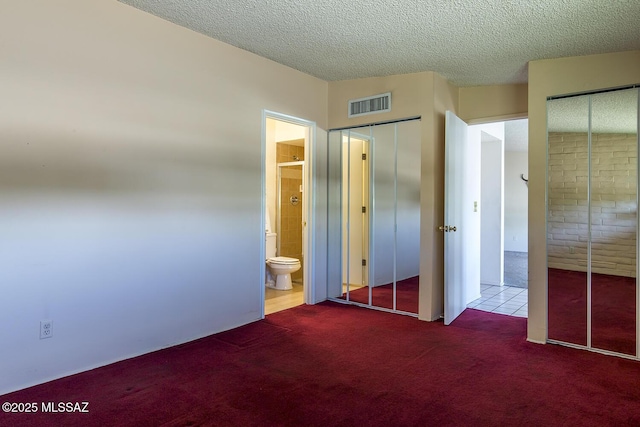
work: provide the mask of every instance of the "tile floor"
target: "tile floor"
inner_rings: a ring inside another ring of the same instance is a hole
[[[304,296],[302,283],[293,282],[293,289],[289,291],[282,291],[269,288],[265,288],[265,315],[273,313],[294,307],[304,303]]]
[[[486,285],[481,284],[481,297],[471,302],[467,307],[479,310],[521,317],[528,317],[528,289],[518,288],[520,287]]]
[[[265,315],[271,314],[276,312],[295,307],[304,303],[303,287],[301,282],[292,282],[293,289],[289,291],[282,291],[269,288],[265,288]],[[363,287],[353,284],[349,286],[351,291]],[[343,285],[343,293],[346,292],[346,285]]]
[[[481,298],[471,302],[467,307],[489,312],[492,312],[520,317],[528,317],[528,290],[522,288],[507,286],[503,286],[481,285]],[[265,313],[266,315],[303,304],[304,299],[303,292],[303,285],[294,282],[292,291],[279,291],[267,288],[265,291]],[[354,289],[352,285],[349,289]]]

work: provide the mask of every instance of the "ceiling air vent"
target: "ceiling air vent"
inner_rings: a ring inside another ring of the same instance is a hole
[[[371,114],[391,111],[391,92],[387,93],[349,101],[348,117],[354,117]]]

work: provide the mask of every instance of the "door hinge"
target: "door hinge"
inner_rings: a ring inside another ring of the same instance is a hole
[[[363,267],[367,265],[366,260],[367,259],[362,259],[362,265]]]
[[[366,207],[364,206],[362,206],[362,213],[366,213]]]
[[[362,156],[362,160],[366,160],[367,158],[367,157],[366,153],[363,153]]]

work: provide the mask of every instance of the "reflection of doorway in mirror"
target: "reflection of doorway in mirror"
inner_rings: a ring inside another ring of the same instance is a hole
[[[342,178],[343,234],[343,285],[351,290],[357,289],[368,285],[369,218],[369,193],[368,154],[369,140],[367,136],[348,131],[343,136],[342,152],[343,164]]]

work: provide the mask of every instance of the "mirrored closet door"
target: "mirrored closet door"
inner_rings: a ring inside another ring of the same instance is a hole
[[[418,307],[420,224],[420,120],[415,120],[330,131],[328,148],[329,168],[329,218],[328,254],[329,266],[329,298],[386,310],[417,315]]]
[[[638,88],[633,88],[547,100],[548,121],[547,247],[548,259],[548,340],[628,356],[638,356],[637,324],[638,288],[637,282],[638,208],[637,184],[638,180]]]

